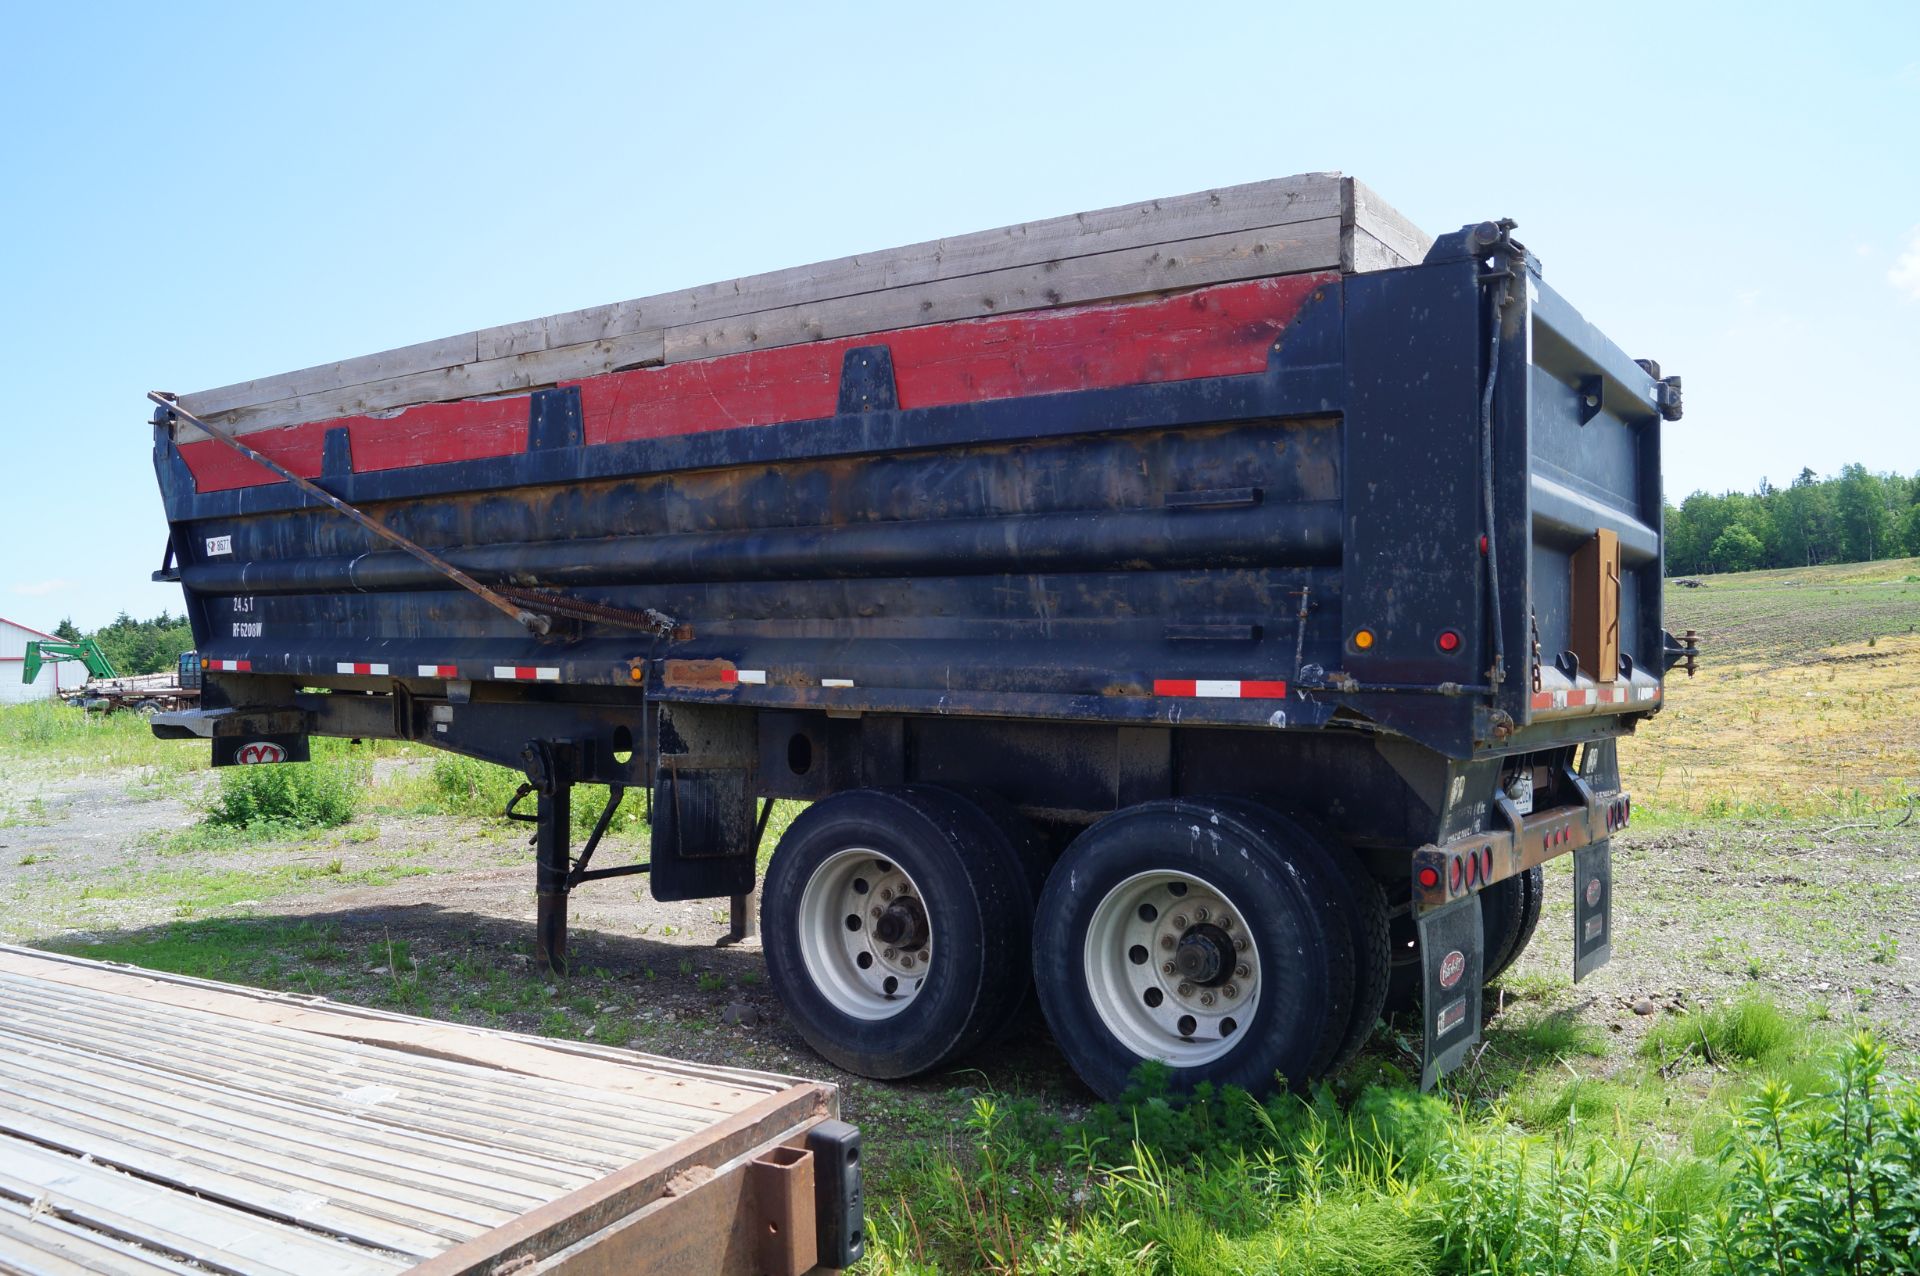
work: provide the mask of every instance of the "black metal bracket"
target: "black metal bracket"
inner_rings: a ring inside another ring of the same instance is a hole
[[[322,478],[337,478],[351,475],[353,471],[350,433],[347,426],[340,426],[326,430],[323,439]]]
[[[851,348],[845,351],[838,395],[838,413],[842,415],[873,411],[892,411],[898,408],[896,385],[890,350],[885,344]]]
[[[583,445],[583,421],[579,386],[571,386],[534,392],[530,397],[528,435],[529,452],[561,448],[573,448]]]

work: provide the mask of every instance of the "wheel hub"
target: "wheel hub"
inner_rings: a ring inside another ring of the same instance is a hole
[[[1221,890],[1196,875],[1172,870],[1141,873],[1115,886],[1095,908],[1086,936],[1084,955],[1090,997],[1102,1021],[1134,1054],[1184,1068],[1206,1063],[1229,1051],[1255,1013],[1262,989],[1261,955],[1241,911]]]
[[[873,924],[874,935],[884,944],[900,950],[918,950],[924,946],[928,937],[928,922],[924,907],[918,899],[910,895],[898,896]]]
[[[842,1012],[864,1019],[889,1018],[911,1002],[927,978],[933,954],[932,926],[918,884],[898,865],[866,849],[847,849],[826,857],[803,889],[798,927],[802,958],[816,987]]]
[[[1184,981],[1210,987],[1224,985],[1231,976],[1234,963],[1232,940],[1224,930],[1207,922],[1189,927],[1178,939],[1173,960],[1176,972]]]

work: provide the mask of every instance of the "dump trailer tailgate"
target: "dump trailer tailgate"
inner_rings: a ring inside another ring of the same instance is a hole
[[[443,1023],[0,947],[0,1269],[191,1271],[327,1273],[550,1271],[708,1272],[809,1271],[822,1256],[814,1204],[846,1216],[837,1178],[814,1170],[852,1131],[837,1121],[831,1085]]]

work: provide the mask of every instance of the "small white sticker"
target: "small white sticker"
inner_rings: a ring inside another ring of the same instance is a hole
[[[232,551],[230,534],[216,537],[207,537],[205,543],[207,556],[231,555]]]

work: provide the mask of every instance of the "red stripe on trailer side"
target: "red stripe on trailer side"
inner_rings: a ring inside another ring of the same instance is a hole
[[[848,348],[883,344],[890,348],[900,407],[916,409],[1032,395],[1260,372],[1272,346],[1314,290],[1339,283],[1337,274],[1319,273],[1220,284],[1171,297],[957,321],[603,375],[577,382],[581,389],[584,438],[589,445],[692,434],[833,416],[843,357]],[[527,396],[479,401],[418,405],[385,417],[353,416],[253,432],[244,441],[304,477],[319,477],[326,431],[347,427],[357,473],[516,454],[526,450]],[[210,492],[281,481],[212,439],[179,448],[201,492]]]
[[[1194,697],[1197,693],[1196,680],[1164,680],[1156,679],[1153,684],[1153,693],[1157,696],[1180,697]]]
[[[1283,681],[1242,681],[1240,685],[1241,689],[1241,698],[1287,698],[1287,683]]]

